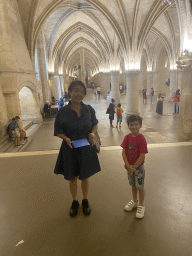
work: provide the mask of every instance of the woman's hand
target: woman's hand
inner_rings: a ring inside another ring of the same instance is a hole
[[[70,139],[71,138],[66,138],[65,140],[70,147],[71,149],[72,147],[72,143]]]
[[[95,135],[92,133],[90,133],[88,137],[89,139],[90,144],[91,142],[91,146],[95,145]]]

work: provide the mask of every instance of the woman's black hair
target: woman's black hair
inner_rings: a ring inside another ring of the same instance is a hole
[[[132,122],[138,121],[141,126],[142,124],[142,117],[141,117],[138,115],[128,115],[126,119],[128,127],[129,125],[129,123]]]
[[[115,102],[115,99],[112,98],[111,101],[111,103]]]
[[[81,81],[78,80],[76,81],[71,82],[71,83],[68,88],[68,95],[70,96],[70,93],[69,92],[72,92],[73,88],[78,85],[81,85],[79,86],[83,87],[84,91],[84,95],[86,95],[86,89],[85,84]]]
[[[119,109],[121,106],[120,102],[118,105]]]

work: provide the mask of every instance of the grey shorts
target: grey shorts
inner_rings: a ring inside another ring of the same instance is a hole
[[[131,186],[135,185],[138,190],[140,190],[144,188],[144,184],[145,172],[144,165],[143,165],[139,167],[135,170],[135,171],[132,176],[130,175],[128,175],[129,183]]]
[[[117,122],[122,122],[122,115],[117,115]]]

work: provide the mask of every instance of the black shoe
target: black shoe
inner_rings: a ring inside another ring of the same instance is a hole
[[[69,213],[71,217],[75,217],[77,214],[79,206],[79,202],[75,200],[72,202],[72,205],[70,209],[70,212]]]
[[[82,202],[83,212],[85,216],[86,216],[90,215],[91,211],[91,209],[89,203],[87,199],[83,199]]]

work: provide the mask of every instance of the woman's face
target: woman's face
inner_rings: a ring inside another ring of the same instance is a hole
[[[76,87],[75,85],[70,93],[71,101],[73,102],[80,103],[83,99],[85,95],[85,91],[83,87],[80,85],[76,85]]]

